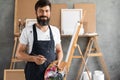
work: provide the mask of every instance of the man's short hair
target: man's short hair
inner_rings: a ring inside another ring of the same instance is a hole
[[[49,6],[51,10],[51,2],[48,0],[38,0],[35,5],[35,11],[37,11],[38,7],[40,7]]]

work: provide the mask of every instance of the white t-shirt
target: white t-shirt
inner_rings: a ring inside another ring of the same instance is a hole
[[[33,35],[33,25],[29,26],[26,26],[23,30],[22,32],[19,40],[21,44],[24,44],[28,46],[28,53],[31,53],[33,45],[33,38],[34,40]],[[40,40],[50,40],[50,30],[49,29],[45,32],[41,31],[40,29],[36,27],[37,35],[37,39]],[[59,29],[57,27],[50,25],[50,27],[52,31],[53,36],[55,44],[56,47],[56,44],[60,44],[61,42]]]

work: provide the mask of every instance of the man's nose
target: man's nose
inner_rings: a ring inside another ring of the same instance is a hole
[[[43,11],[43,16],[46,16],[46,11]]]

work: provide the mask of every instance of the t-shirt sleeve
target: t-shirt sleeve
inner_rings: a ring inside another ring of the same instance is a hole
[[[59,29],[56,29],[56,37],[55,42],[56,44],[60,44],[61,42],[60,32]]]
[[[27,45],[28,43],[27,30],[28,29],[24,28],[20,36],[19,41],[22,45],[23,44]]]

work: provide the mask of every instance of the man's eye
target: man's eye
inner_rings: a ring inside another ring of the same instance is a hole
[[[40,10],[38,11],[41,13],[44,11]]]
[[[48,10],[45,11],[48,12]]]

